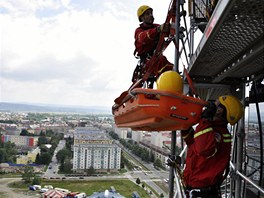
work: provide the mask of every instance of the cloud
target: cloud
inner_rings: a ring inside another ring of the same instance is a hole
[[[7,68],[2,70],[2,77],[6,79],[14,79],[21,82],[25,81],[29,81],[33,82],[38,81],[42,81],[44,82],[48,80],[60,80],[72,83],[75,83],[70,79],[78,79],[78,82],[84,79],[88,76],[95,75],[95,68],[94,70],[96,64],[93,60],[86,56],[83,56],[79,54],[79,55],[68,61],[58,60],[55,59],[54,56],[44,56],[38,59],[31,62],[28,62],[20,65],[14,69]]]

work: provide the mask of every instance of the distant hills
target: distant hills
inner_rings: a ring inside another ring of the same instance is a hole
[[[16,103],[0,102],[0,111],[15,112],[35,112],[62,113],[70,113],[91,114],[111,114],[111,108],[107,107],[99,106],[67,106],[59,105],[39,104],[30,104]],[[257,121],[257,117],[256,110],[252,105],[250,110],[249,117],[249,121]],[[260,114],[262,122],[264,122],[264,104],[260,104]],[[246,120],[248,120],[248,116],[246,116]]]
[[[33,104],[24,104],[14,103],[0,102],[0,111],[15,112],[35,112],[64,113],[78,113],[83,114],[87,113],[98,114],[111,114],[111,108],[106,107],[94,106],[67,106],[53,105]]]

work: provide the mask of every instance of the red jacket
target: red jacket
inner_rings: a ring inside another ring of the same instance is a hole
[[[205,119],[201,119],[196,129],[193,133],[188,133],[182,134],[185,141],[188,147],[187,155],[186,160],[186,167],[184,171],[184,181],[187,186],[194,188],[202,188],[215,185],[218,183],[222,182],[224,172],[229,164],[231,148],[231,144],[232,138],[227,128],[227,123],[221,120],[217,120],[210,122]]]
[[[146,58],[148,56],[152,56],[157,46],[159,39],[160,34],[157,30],[158,24],[154,24],[150,27],[146,27],[143,23],[135,30],[135,50],[134,55],[136,55],[142,58],[142,56]],[[159,59],[155,62],[158,71],[153,71],[158,73],[159,74],[165,71],[172,70],[173,68],[173,64],[168,61],[166,57],[161,54],[158,58]],[[146,61],[147,67],[150,61]]]
[[[135,51],[137,56],[140,56],[148,54],[152,55],[154,51],[156,48],[159,38],[159,34],[157,30],[158,24],[154,24],[150,27],[145,26],[143,23],[135,30]]]

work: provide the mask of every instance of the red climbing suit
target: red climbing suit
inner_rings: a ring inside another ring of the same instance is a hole
[[[148,60],[145,59],[147,59],[153,55],[155,49],[156,49],[159,39],[160,34],[157,30],[158,24],[154,24],[151,26],[145,26],[144,24],[140,24],[140,28],[139,26],[135,31],[135,50],[134,54],[139,57],[148,64]],[[159,74],[165,71],[172,70],[173,66],[173,64],[168,61],[166,57],[161,54],[155,64],[157,65],[158,71]]]
[[[232,139],[230,134],[227,128],[227,124],[223,120],[218,120],[210,122],[206,119],[201,119],[198,126],[194,132],[190,133],[186,131],[181,133],[188,147],[186,162],[186,167],[184,171],[184,182],[186,186],[194,188],[203,188],[211,186],[218,185],[222,182],[223,178],[223,174],[229,164],[231,148],[231,143]]]

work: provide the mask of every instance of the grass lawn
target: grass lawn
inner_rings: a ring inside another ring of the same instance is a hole
[[[129,180],[108,180],[82,181],[76,180],[72,181],[66,180],[68,181],[53,181],[49,180],[51,181],[42,181],[41,186],[48,185],[52,185],[55,189],[55,187],[67,189],[73,192],[85,192],[88,196],[93,194],[95,192],[101,192],[107,190],[109,190],[112,185],[116,190],[121,195],[128,198],[132,196],[132,192],[136,190],[139,194],[141,198],[147,198],[151,197],[147,193],[142,187],[137,185]],[[11,187],[16,187],[25,188],[27,187],[23,184],[13,183]]]
[[[21,177],[21,174],[11,173],[6,173],[4,174],[0,174],[0,178],[14,178]]]
[[[5,193],[1,192],[0,193],[0,198],[5,198],[7,195]]]

